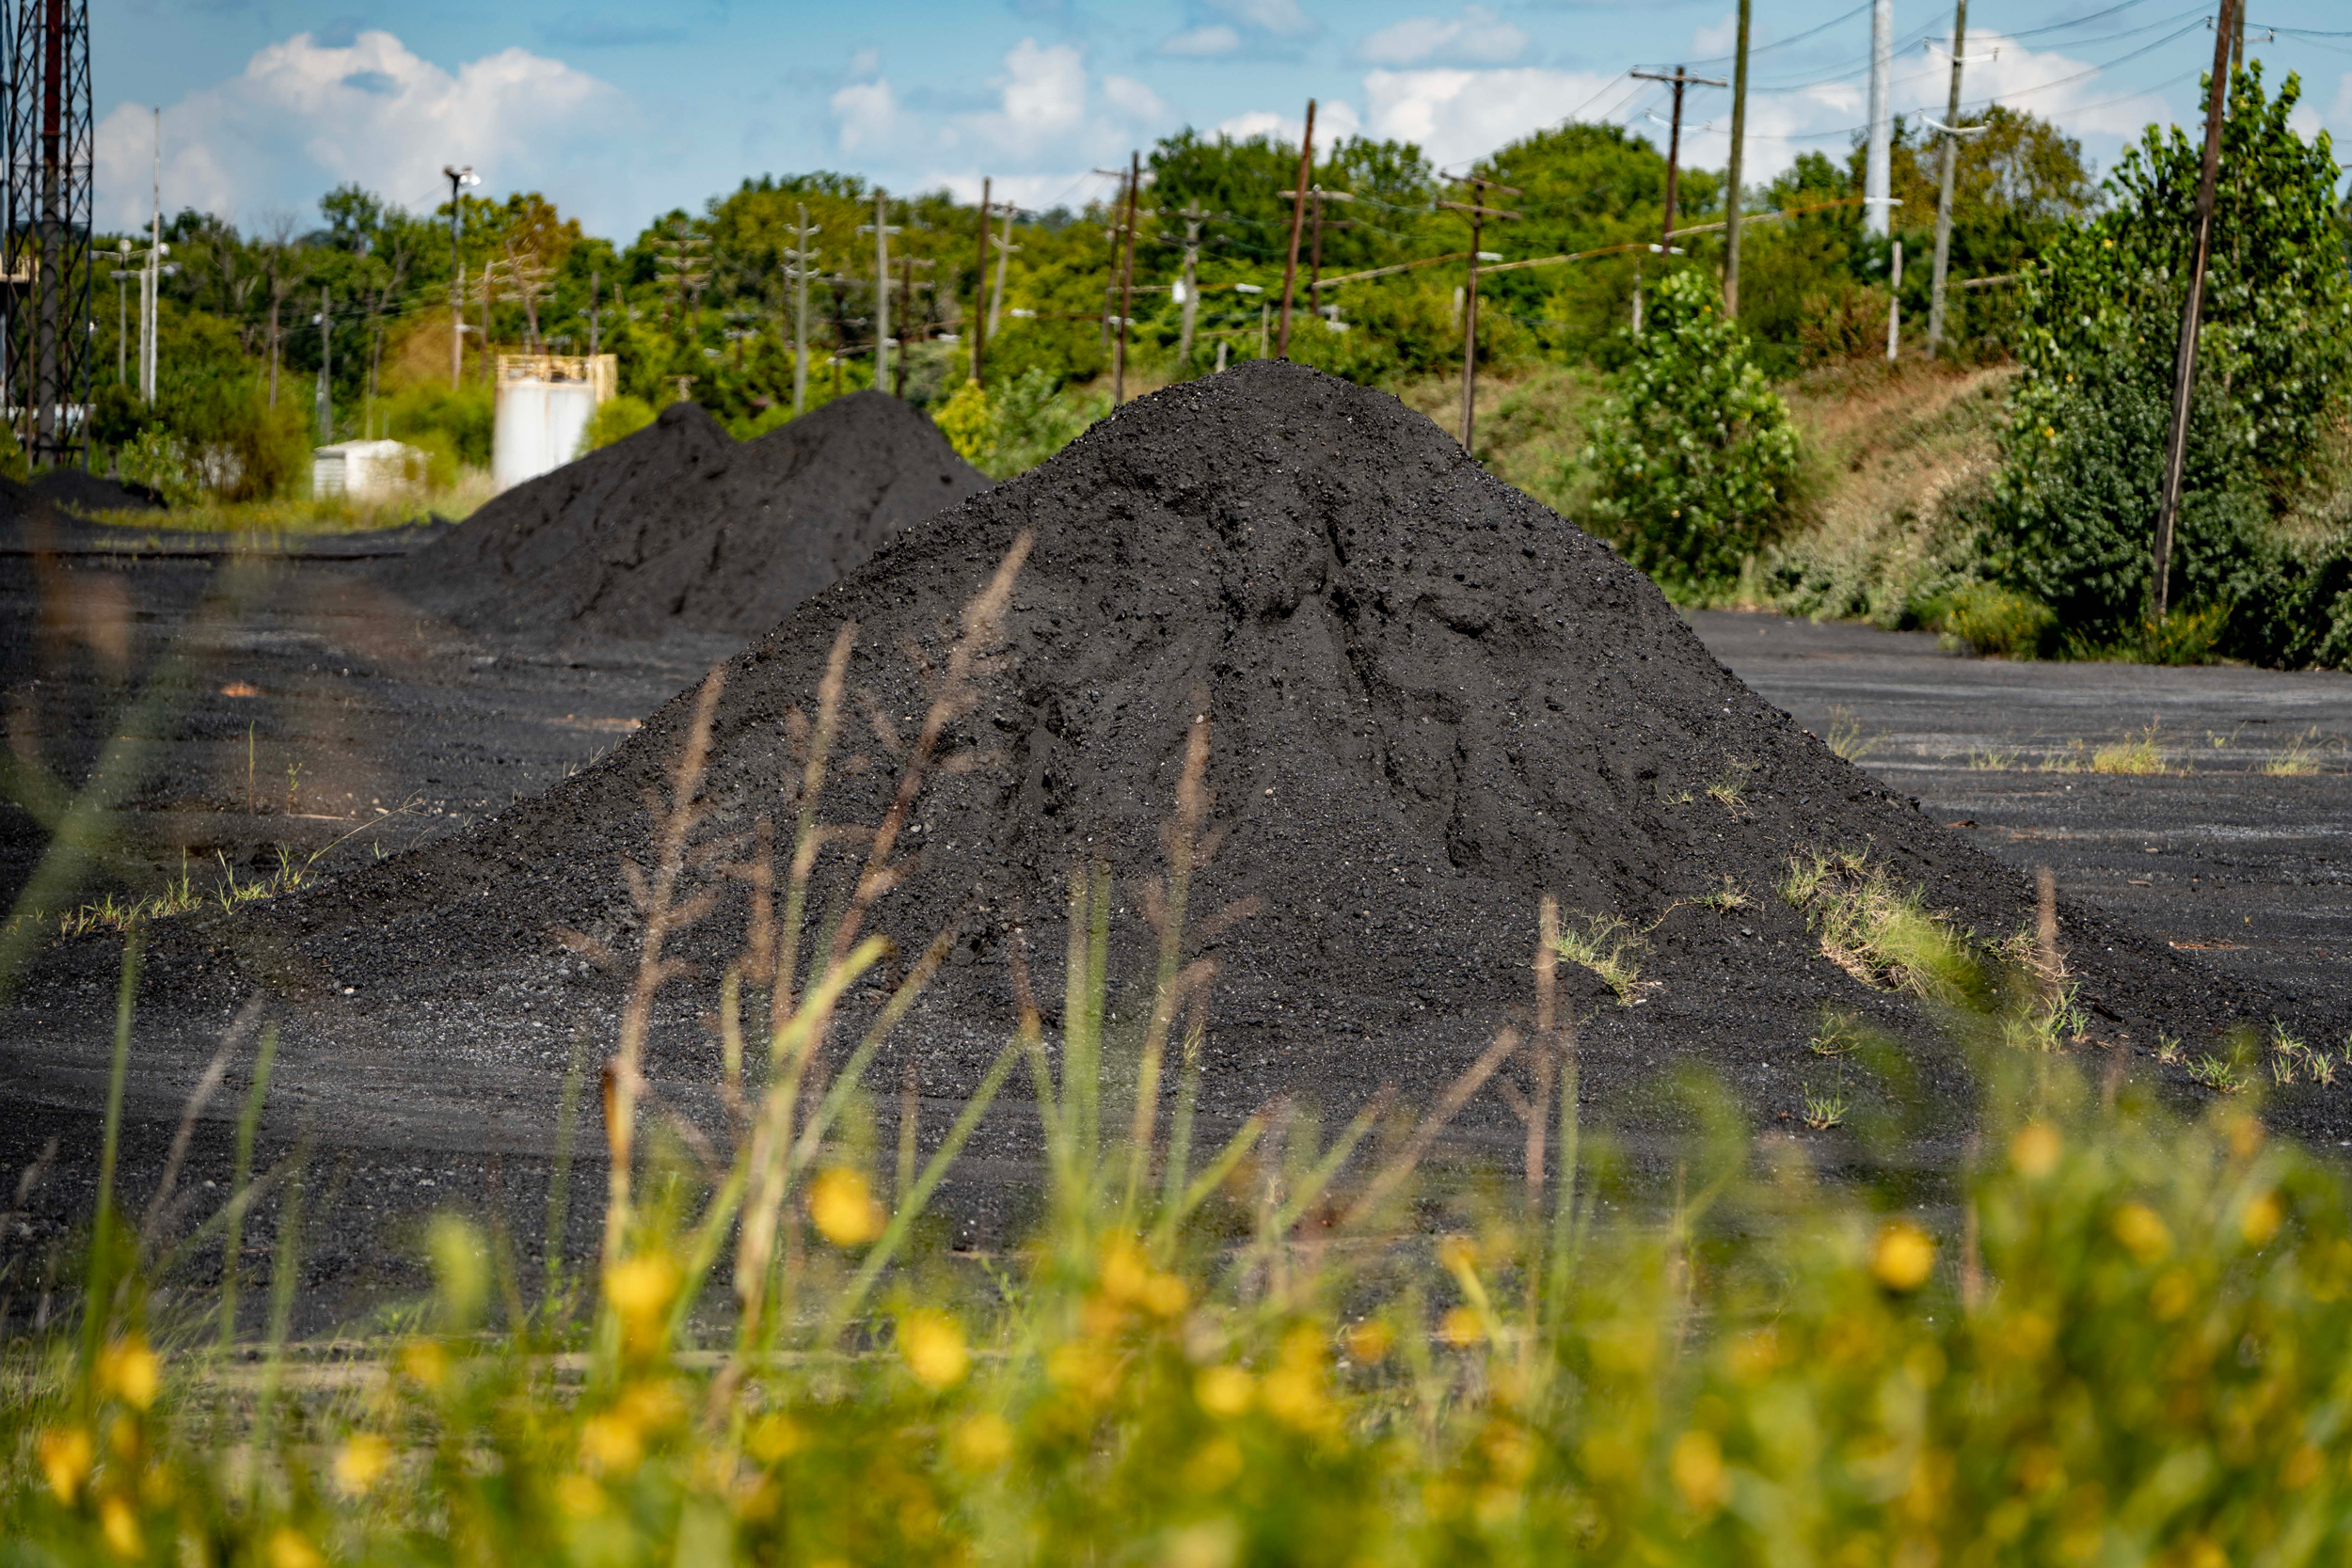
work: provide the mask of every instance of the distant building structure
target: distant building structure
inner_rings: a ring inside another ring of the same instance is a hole
[[[596,408],[617,390],[617,362],[615,355],[576,356],[535,354],[501,354],[497,356],[492,474],[495,488],[500,492],[549,472],[580,456]]]
[[[425,485],[427,454],[418,448],[393,439],[344,441],[313,449],[312,490],[314,497],[343,496],[358,501],[387,500],[421,492]]]

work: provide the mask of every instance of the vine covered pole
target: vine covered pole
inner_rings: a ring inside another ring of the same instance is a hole
[[[1741,189],[1752,0],[1739,0],[1732,112],[1726,183],[1725,254],[1724,286],[1725,317],[1737,320],[1741,226]]]
[[[1294,293],[1309,189],[1312,172],[1312,142],[1316,103],[1311,98],[1307,106],[1298,172],[1293,192],[1293,213],[1282,291],[1276,356],[1287,359]]]
[[[2193,223],[2189,277],[2178,350],[2160,503],[2153,539],[2151,610],[2153,620],[2161,626],[2168,611],[2169,558],[2180,500],[2186,437],[2217,177],[2218,162],[2238,0],[2222,0],[2215,29],[2216,40],[2202,159]]]

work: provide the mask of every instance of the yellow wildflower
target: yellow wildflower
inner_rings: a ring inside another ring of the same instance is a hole
[[[107,1549],[119,1559],[135,1559],[144,1555],[144,1544],[136,1514],[129,1500],[119,1496],[108,1496],[99,1504],[100,1531]]]
[[[898,1323],[897,1345],[914,1376],[927,1387],[944,1391],[963,1380],[969,1368],[969,1355],[962,1327],[952,1316],[936,1310],[924,1309],[902,1314]]]
[[[1728,1486],[1719,1443],[1713,1434],[1700,1429],[1684,1432],[1676,1441],[1670,1456],[1670,1473],[1685,1504],[1695,1512],[1709,1513],[1722,1506]]]
[[[1205,1370],[1195,1382],[1196,1398],[1203,1410],[1213,1416],[1229,1418],[1238,1416],[1247,1410],[1254,1396],[1254,1385],[1249,1373],[1238,1366],[1223,1365]]]
[[[40,1434],[37,1444],[40,1462],[50,1487],[60,1502],[72,1506],[95,1462],[95,1445],[90,1433],[82,1427],[48,1430]]]
[[[1873,1275],[1889,1290],[1905,1292],[1915,1291],[1926,1282],[1933,1267],[1934,1243],[1924,1231],[1907,1222],[1899,1220],[1883,1225],[1872,1250],[1871,1268]]]
[[[324,1557],[313,1544],[298,1530],[289,1526],[278,1528],[269,1540],[266,1558],[271,1568],[324,1568]]]
[[[950,1437],[950,1452],[957,1464],[971,1471],[992,1470],[1003,1465],[1012,1454],[1015,1434],[1009,1423],[993,1412],[983,1412],[966,1419],[954,1428]]]
[[[885,1219],[864,1174],[849,1167],[834,1167],[822,1172],[812,1184],[808,1199],[809,1213],[818,1231],[834,1244],[845,1247],[866,1244],[880,1236]]]
[[[2118,1240],[2143,1264],[2156,1261],[2168,1254],[2173,1242],[2169,1230],[2159,1216],[2145,1205],[2130,1202],[2121,1207],[2111,1220],[2111,1227]]]
[[[2058,1131],[2046,1123],[2036,1121],[2023,1128],[2010,1139],[2010,1153],[2011,1163],[2020,1174],[2033,1180],[2043,1179],[2057,1168],[2062,1150],[2062,1143]]]
[[[141,1411],[151,1405],[159,1387],[159,1362],[142,1336],[134,1335],[109,1343],[101,1354],[98,1365],[100,1387]]]
[[[392,1451],[389,1443],[380,1434],[363,1432],[353,1434],[342,1447],[333,1464],[333,1475],[337,1485],[346,1496],[357,1497],[372,1490],[389,1465]]]

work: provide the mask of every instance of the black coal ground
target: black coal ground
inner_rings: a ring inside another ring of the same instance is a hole
[[[1040,997],[1058,997],[1064,879],[1073,863],[1101,859],[1119,872],[1117,974],[1140,974],[1149,939],[1141,911],[1189,724],[1205,693],[1221,847],[1200,879],[1196,912],[1255,898],[1262,909],[1194,948],[1218,959],[1201,1085],[1209,1123],[1228,1126],[1283,1092],[1344,1114],[1387,1085],[1425,1105],[1528,1004],[1537,898],[1651,927],[1640,1004],[1627,1007],[1571,968],[1587,1119],[1662,1165],[1687,1120],[1675,1069],[1699,1069],[1772,1126],[1835,1076],[1862,1102],[1873,1084],[1807,1049],[1825,1006],[1880,1019],[1908,1040],[1918,1098],[1899,1148],[1820,1135],[1829,1161],[1948,1168],[1971,1122],[1973,1089],[1961,1055],[1903,1006],[1832,967],[1774,890],[1793,853],[1857,845],[1979,932],[2014,931],[2031,910],[2027,884],[1815,742],[1712,660],[1653,587],[1553,514],[1479,471],[1435,428],[1389,399],[1287,365],[1254,365],[1133,404],[1046,467],[915,528],[729,663],[704,797],[716,907],[678,945],[700,968],[667,990],[647,1067],[667,1109],[717,1127],[712,994],[746,927],[742,883],[716,872],[742,855],[757,818],[790,819],[791,710],[804,714],[838,626],[857,622],[850,737],[824,806],[830,822],[875,821],[961,605],[1025,532],[1035,540],[1010,611],[1007,657],[947,746],[973,766],[937,777],[910,822],[907,877],[876,916],[910,955],[946,926],[959,933],[953,958],[898,1036],[919,1072],[929,1137],[1003,1045],[1013,1018],[1008,932],[1023,927]],[[578,1039],[607,1048],[623,981],[575,957],[557,933],[584,931],[627,958],[638,932],[619,865],[647,853],[646,790],[662,788],[691,720],[690,691],[603,763],[466,832],[237,917],[160,927],[141,990],[142,1101],[167,1115],[232,1008],[259,986],[285,998],[280,1103],[346,1147],[432,1159],[544,1158],[561,1076]],[[2160,1032],[2204,1041],[2265,1001],[2093,910],[2067,907],[2061,931],[2102,1037],[2137,1047],[2097,1053],[2164,1080],[2145,1054]],[[91,1102],[113,951],[93,942],[56,952],[5,1018],[21,1067]],[[1017,1225],[1035,1143],[1029,1108],[1003,1101],[949,1203],[975,1236]],[[1501,1096],[1484,1094],[1463,1112],[1457,1155],[1506,1162],[1518,1127]],[[2342,1113],[2315,1099],[2281,1102],[2288,1122],[2332,1133]],[[846,843],[825,861],[826,906],[856,858]],[[1689,902],[1727,883],[1751,901],[1725,911]],[[895,1090],[908,1055],[885,1053],[873,1082]]]
[[[699,404],[674,403],[646,429],[496,498],[437,545],[386,568],[387,587],[469,629],[523,634],[555,641],[658,638],[675,629],[752,637],[774,626],[796,604],[866,561],[893,532],[986,487],[988,481],[957,455],[933,423],[898,399],[866,391],[842,398],[749,442],[737,443]]]

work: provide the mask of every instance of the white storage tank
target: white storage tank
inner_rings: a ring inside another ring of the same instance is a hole
[[[579,456],[596,406],[613,394],[617,365],[614,356],[501,355],[498,356],[492,469],[494,487],[500,492],[549,472]]]
[[[425,484],[427,453],[403,442],[386,439],[342,442],[315,448],[313,461],[313,495],[320,498],[342,495],[364,502],[391,499],[421,490]]]

